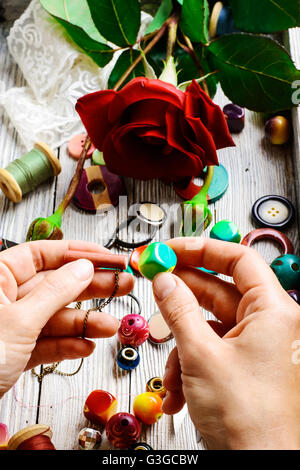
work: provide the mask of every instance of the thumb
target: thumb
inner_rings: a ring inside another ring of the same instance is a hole
[[[20,300],[13,304],[14,313],[21,314],[24,320],[36,328],[42,329],[49,319],[53,315],[59,310],[75,300],[88,286],[93,279],[94,271],[94,266],[90,261],[83,259],[67,264],[52,272],[47,276],[34,288],[25,296]]]
[[[197,300],[193,293],[185,283],[178,277],[169,273],[162,273],[155,276],[153,283],[153,290],[156,302],[164,318],[172,332],[176,341],[179,353],[183,351],[186,355],[188,350],[192,353],[199,355],[199,349],[207,349],[208,344],[214,343],[221,340],[208,324],[204,318]]]

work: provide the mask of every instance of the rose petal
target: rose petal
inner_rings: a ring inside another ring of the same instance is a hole
[[[194,79],[186,91],[185,114],[186,118],[200,118],[202,122],[211,134],[214,140],[216,149],[224,148],[230,146],[235,146],[229,131],[226,119],[220,107],[214,103],[202,89]]]
[[[104,90],[86,95],[81,98],[77,101],[76,108],[86,129],[89,136],[96,147],[100,150],[102,150],[103,142],[108,132],[111,130],[112,126],[108,120],[108,113],[109,107],[118,93],[112,90]]]
[[[180,109],[183,109],[185,100],[185,94],[172,85],[157,79],[149,79],[145,77],[139,77],[132,80],[118,92],[116,98],[111,105],[108,116],[109,120],[114,123],[118,120],[126,109],[131,105],[142,100],[157,100],[166,102],[175,106]],[[154,102],[152,106],[156,106]]]
[[[151,126],[157,126],[161,127],[165,125],[165,114],[168,108],[169,104],[168,102],[159,100],[155,100],[155,105],[153,105],[153,101],[149,100],[142,100],[131,105],[124,113],[121,120],[121,124],[132,123],[143,124]]]

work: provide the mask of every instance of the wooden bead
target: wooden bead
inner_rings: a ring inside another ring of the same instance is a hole
[[[300,288],[300,257],[292,254],[287,254],[277,258],[271,263],[271,267],[278,279],[280,283],[285,290],[296,290]]]
[[[127,194],[123,182],[119,176],[112,173],[104,166],[94,165],[83,170],[80,182],[74,196],[72,201],[76,207],[90,213],[103,212],[119,204],[119,196]]]
[[[136,418],[132,414],[123,412],[125,413],[118,413],[111,417],[106,426],[106,434],[109,441],[117,448],[121,449],[125,449],[131,446],[138,441],[140,437],[141,431],[140,425]]]
[[[139,259],[139,265],[138,263],[139,270],[143,276],[152,281],[156,274],[163,272],[172,272],[175,267],[177,262],[177,258],[175,252],[167,245],[163,243],[159,242],[154,242],[147,246],[147,247],[142,253]]]
[[[241,239],[241,235],[237,227],[233,222],[227,220],[223,220],[216,223],[211,230],[210,235],[210,237],[214,239],[237,243],[239,243]]]

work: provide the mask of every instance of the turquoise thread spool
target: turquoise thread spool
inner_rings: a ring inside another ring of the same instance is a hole
[[[41,142],[37,142],[32,150],[20,158],[13,161],[4,169],[0,169],[0,187],[6,196],[15,203],[20,202],[25,194],[31,192],[44,182],[53,177],[58,175],[61,171],[61,166],[59,161],[54,153],[47,144]]]

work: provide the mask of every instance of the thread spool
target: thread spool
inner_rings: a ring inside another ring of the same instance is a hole
[[[19,431],[9,440],[8,445],[8,450],[56,450],[51,440],[52,436],[52,431],[50,427],[45,425],[34,425],[25,428]]]
[[[0,169],[0,187],[6,196],[15,203],[19,203],[24,195],[32,191],[41,184],[54,176],[57,176],[61,171],[61,166],[59,161],[54,153],[47,144],[41,142],[37,142],[32,150],[20,158],[13,161],[4,169]]]

